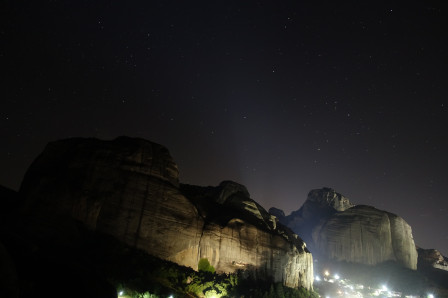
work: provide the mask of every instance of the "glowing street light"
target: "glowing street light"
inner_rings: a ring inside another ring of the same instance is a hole
[[[325,276],[329,276],[330,274],[328,270],[327,269],[324,273]]]
[[[320,277],[318,276],[316,276],[315,279],[317,281],[321,281]]]
[[[338,274],[335,274],[334,277],[337,281],[340,277]]]
[[[434,295],[433,294],[429,294],[428,293],[427,298],[434,298]]]

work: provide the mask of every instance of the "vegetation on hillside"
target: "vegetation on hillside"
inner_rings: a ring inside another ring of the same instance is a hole
[[[111,237],[96,234],[90,238],[89,246],[86,252],[90,259],[94,260],[98,270],[104,273],[107,280],[115,286],[122,297],[137,297],[141,298],[154,297],[245,297],[319,297],[316,293],[303,288],[296,289],[288,288],[279,283],[243,278],[243,271],[232,274],[215,274],[215,269],[206,258],[200,260],[198,264],[199,271],[186,267],[148,255],[143,251],[132,248],[117,241]]]

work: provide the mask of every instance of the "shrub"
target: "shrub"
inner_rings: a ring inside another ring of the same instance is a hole
[[[209,262],[207,258],[201,258],[198,263],[198,271],[202,271],[206,272],[215,273],[215,269]]]

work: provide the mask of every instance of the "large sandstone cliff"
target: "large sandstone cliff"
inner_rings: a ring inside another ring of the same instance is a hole
[[[293,287],[313,285],[313,265],[312,257],[302,239],[295,234],[288,228],[278,223],[278,220],[257,203],[251,199],[247,190],[244,186],[230,181],[224,181],[217,187],[202,187],[187,185],[182,185],[181,190],[195,205],[204,220],[203,236],[199,247],[201,256],[208,257],[212,256],[211,261],[218,269],[227,272],[248,268],[262,278],[267,273],[277,281],[283,281],[286,285]]]
[[[312,288],[313,278],[312,257],[302,240],[285,227],[277,224],[277,220],[251,199],[244,186],[231,182],[225,182],[215,188],[204,188],[184,185],[180,187],[178,179],[178,169],[167,149],[160,145],[140,139],[122,137],[112,141],[76,138],[50,143],[32,165],[25,176],[20,192],[26,200],[22,212],[35,230],[35,234],[44,237],[60,237],[60,235],[48,235],[48,227],[63,226],[67,218],[72,218],[82,223],[90,229],[111,235],[128,244],[144,250],[152,255],[197,269],[198,259],[207,258],[217,271],[232,272],[238,269],[245,269],[261,278],[269,277],[288,286]]]
[[[332,260],[372,265],[388,261],[394,261],[403,266],[415,270],[417,266],[417,253],[412,235],[411,227],[399,216],[370,206],[355,206],[345,197],[328,188],[311,190],[306,201],[302,207],[288,216],[280,216],[281,221],[302,237],[310,246],[311,251]],[[271,209],[274,214],[282,213],[277,209]]]

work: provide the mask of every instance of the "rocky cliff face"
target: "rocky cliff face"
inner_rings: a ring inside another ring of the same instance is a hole
[[[319,225],[313,230],[313,241],[318,251],[322,254],[334,260],[373,265],[387,261],[395,261],[407,268],[413,269],[417,269],[417,256],[410,226],[401,218],[393,214],[373,208],[369,206],[357,206],[342,212],[338,212],[329,218],[326,222]]]
[[[417,266],[417,256],[411,228],[401,217],[385,211],[379,210],[370,206],[355,206],[345,197],[328,188],[313,190],[309,193],[308,198],[302,207],[288,216],[284,217],[284,223],[308,242],[312,251],[333,260],[373,265],[387,261],[395,261],[405,267],[416,270]]]
[[[207,258],[217,271],[232,272],[238,269],[246,269],[259,277],[271,277],[291,287],[303,286],[312,289],[313,277],[312,256],[306,248],[305,243],[287,228],[277,223],[277,219],[252,200],[244,186],[231,182],[225,182],[216,187],[179,186],[177,167],[166,148],[160,145],[143,140],[123,137],[112,141],[103,141],[77,138],[50,143],[32,165],[25,176],[20,192],[25,201],[22,212],[40,237],[62,237],[54,231],[54,227],[60,227],[60,234],[67,232],[62,227],[67,218],[72,218],[84,224],[89,229],[109,234],[128,244],[141,249],[155,256],[197,269],[198,259]]]
[[[248,191],[244,186],[230,181],[224,181],[217,187],[202,187],[187,185],[182,185],[181,190],[197,207],[204,221],[203,237],[199,246],[201,257],[207,257],[217,269],[227,272],[232,272],[238,269],[250,269],[262,278],[267,273],[277,281],[282,281],[290,287],[311,286],[313,281],[312,262],[312,257],[302,240],[288,228],[278,223],[277,217],[271,215],[262,207],[250,198]]]
[[[434,249],[425,249],[419,248],[417,249],[418,253],[418,263],[419,267],[424,266],[430,267],[446,271],[448,271],[448,262],[447,258],[442,255],[438,250]]]

